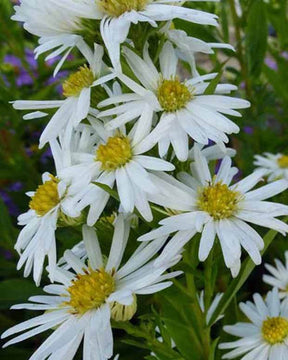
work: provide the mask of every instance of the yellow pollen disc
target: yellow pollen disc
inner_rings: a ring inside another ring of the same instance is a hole
[[[96,270],[90,269],[84,275],[80,274],[77,275],[77,279],[74,280],[72,285],[67,289],[70,295],[70,301],[65,303],[65,305],[69,305],[75,310],[72,312],[81,315],[90,310],[99,308],[105,301],[109,296],[115,289],[115,281],[113,276],[115,272],[108,273],[102,268]]]
[[[101,144],[98,148],[96,152],[96,161],[100,161],[102,164],[102,169],[109,171],[114,170],[124,165],[129,162],[132,158],[132,151],[129,138],[124,136],[115,136],[108,139],[106,144]]]
[[[70,75],[67,80],[64,81],[63,86],[63,95],[66,97],[78,97],[83,88],[89,88],[92,84],[94,81],[94,77],[93,72],[86,66],[88,65],[83,65],[85,66],[80,67],[78,71]]]
[[[165,111],[170,112],[174,112],[184,107],[193,97],[192,91],[183,83],[179,82],[178,76],[173,79],[168,80],[166,79],[162,80],[158,88],[157,93],[158,100],[161,106]]]
[[[200,194],[197,202],[198,208],[210,214],[210,216],[217,220],[228,218],[237,210],[237,206],[240,196],[239,192],[230,190],[227,185],[220,182],[214,184],[213,183],[203,189]]]
[[[29,204],[29,207],[34,210],[38,215],[43,216],[53,208],[60,202],[60,199],[58,193],[58,180],[54,176],[50,175],[51,180],[46,181],[44,184],[38,186],[37,190],[36,191]]]
[[[278,162],[279,167],[284,168],[288,168],[288,155],[284,155],[282,156],[277,160]]]
[[[263,323],[262,328],[262,335],[265,341],[272,345],[283,342],[288,335],[288,319],[281,317],[274,317],[266,319]]]
[[[118,17],[126,12],[133,11],[131,10],[139,11],[144,10],[148,1],[149,0],[96,0],[101,10],[105,13],[112,17]]]

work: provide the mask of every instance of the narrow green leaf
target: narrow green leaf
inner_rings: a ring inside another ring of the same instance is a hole
[[[246,45],[248,66],[249,72],[253,77],[257,77],[261,74],[262,68],[264,62],[267,45],[268,33],[268,29],[266,9],[265,3],[261,0],[253,1],[252,0],[248,15],[246,33]]]
[[[225,1],[221,1],[220,7],[221,11],[221,25],[222,29],[223,37],[224,42],[229,43],[229,26],[227,12],[227,2]]]
[[[220,81],[223,74],[225,64],[228,62],[226,61],[222,63],[221,62],[220,66],[215,69],[216,72],[218,72],[217,76],[212,80],[210,82],[208,86],[204,92],[204,95],[211,95],[215,93],[216,88]]]
[[[129,345],[134,346],[138,348],[144,349],[148,349],[149,351],[150,347],[149,346],[142,342],[130,339],[124,339],[126,340],[121,340],[121,342]]]
[[[102,183],[96,182],[93,183],[102,189],[110,194],[110,196],[111,196],[118,201],[119,201],[119,198],[118,193],[107,185]]]
[[[220,339],[219,337],[215,339],[212,344],[210,350],[209,359],[207,360],[215,360],[215,356],[218,343]]]

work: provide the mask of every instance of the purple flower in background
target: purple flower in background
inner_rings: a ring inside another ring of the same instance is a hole
[[[56,76],[56,77],[51,76],[47,81],[46,85],[51,85],[59,81],[60,79],[65,78],[69,75],[69,72],[67,71],[59,71]],[[58,94],[62,94],[63,91],[62,84],[57,84],[55,88]]]
[[[42,161],[40,162],[44,164],[48,162],[52,157],[52,153],[50,147],[42,154],[40,161]]]
[[[9,186],[9,190],[14,192],[18,192],[18,191],[22,190],[23,186],[23,184],[19,181],[13,183]]]
[[[20,213],[20,211],[18,207],[15,204],[7,192],[3,190],[0,190],[0,196],[2,199],[4,203],[7,207],[10,215],[13,216],[17,217]]]
[[[16,204],[14,203],[9,194],[9,192],[17,192],[22,190],[23,186],[22,182],[18,181],[13,183],[12,183],[8,186],[7,186],[5,190],[3,189],[0,190],[0,196],[7,207],[10,215],[13,216],[17,217],[20,213],[20,211]]]
[[[5,260],[6,259],[7,260],[11,260],[13,257],[12,252],[8,250],[3,250]]]
[[[19,87],[32,85],[34,81],[33,78],[38,78],[38,64],[34,57],[34,53],[31,49],[25,48],[25,58],[26,64],[19,58],[15,55],[9,54],[4,57],[4,64],[8,64],[14,69],[15,73],[16,85]],[[49,77],[46,83],[47,85],[51,85],[57,82],[61,79],[68,76],[68,71],[61,71],[55,78],[52,76]],[[46,62],[47,67],[51,67],[54,63],[60,60],[60,57],[56,57],[47,61]],[[62,92],[62,85],[56,86],[56,90],[60,95]],[[5,76],[4,80],[7,86],[10,85]],[[70,55],[67,59],[70,60],[74,58]],[[27,66],[30,69],[27,72]]]
[[[238,171],[234,176],[233,178],[233,182],[238,182],[243,178],[243,174],[241,170],[239,168]]]
[[[253,127],[249,126],[244,126],[243,130],[244,130],[245,133],[252,135],[254,132],[254,131]]]
[[[283,51],[285,52],[281,52],[283,53],[281,54],[284,59],[288,60],[288,51]]]
[[[265,64],[270,68],[273,70],[276,70],[274,71],[278,70],[278,68],[277,64],[275,60],[269,57],[266,57],[265,60]]]
[[[57,77],[50,76],[46,84],[49,85],[51,85],[58,82],[60,80],[67,77],[69,74],[69,72],[64,70],[63,71],[59,71],[56,76]],[[59,57],[55,57],[46,61],[46,64],[49,66],[55,65],[53,64],[61,59],[60,55]],[[62,84],[58,84],[55,88],[58,94],[62,94],[63,90],[62,88]],[[68,61],[73,59],[73,56],[70,54],[67,58],[67,62]]]
[[[222,161],[222,159],[218,159],[220,160],[217,160],[215,168],[215,174],[218,174],[218,172],[220,168]]]
[[[37,63],[34,58],[32,50],[28,49],[25,49],[25,58],[29,67],[31,72],[29,73],[25,68],[20,58],[19,58],[14,55],[9,54],[4,57],[4,63],[7,64],[11,65],[14,69],[16,76],[16,85],[19,87],[26,85],[32,85],[33,83],[32,73],[36,78],[37,74]]]

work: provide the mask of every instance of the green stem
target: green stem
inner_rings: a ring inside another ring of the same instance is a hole
[[[203,342],[207,343],[206,338],[203,334],[203,331],[206,326],[205,321],[205,315],[202,311],[200,307],[199,301],[197,297],[197,290],[195,282],[195,276],[190,272],[185,272],[187,291],[191,300],[191,311],[193,311],[195,322],[192,327],[195,328],[199,341],[204,345],[204,349],[202,346],[203,355],[205,355],[206,350],[206,346]],[[191,242],[187,247],[186,251],[183,254],[183,259],[189,266],[194,255],[193,252],[195,251],[195,247],[196,246],[191,246]],[[194,245],[196,244],[195,238],[194,240]],[[202,340],[205,338],[205,341]]]
[[[159,56],[164,44],[166,39],[164,35],[164,33],[160,38],[159,45],[158,43],[157,51],[154,57],[153,62],[156,67],[156,64],[158,60]]]
[[[237,44],[237,57],[240,64],[241,68],[242,75],[245,83],[245,87],[247,95],[247,97],[251,99],[252,97],[252,90],[247,65],[245,60],[244,51],[242,44],[241,27],[240,20],[237,14],[234,0],[229,0],[230,10],[231,8],[231,13],[234,25],[235,33]]]
[[[213,295],[214,290],[214,286],[212,276],[213,268],[214,256],[213,247],[205,263],[204,274],[205,287],[204,296],[204,300],[205,316],[210,306]]]

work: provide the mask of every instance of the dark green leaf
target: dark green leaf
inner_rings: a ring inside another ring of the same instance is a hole
[[[44,294],[42,290],[36,287],[32,281],[25,279],[12,279],[8,280],[5,280],[0,283],[0,291],[1,295],[0,304],[0,308],[4,309],[8,309],[13,305],[18,303],[27,302],[28,298],[34,295],[39,295]]]
[[[267,18],[265,4],[262,0],[258,0],[256,1],[252,1],[250,10],[248,14],[246,33],[246,40],[247,56],[249,72],[253,77],[257,77],[260,75],[264,61],[267,46],[268,30]]]

